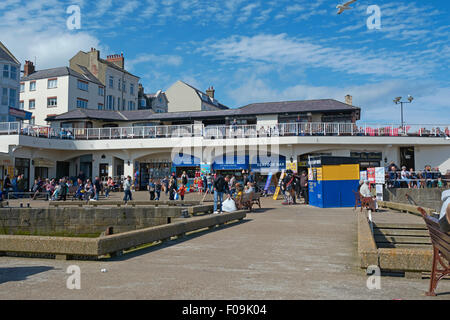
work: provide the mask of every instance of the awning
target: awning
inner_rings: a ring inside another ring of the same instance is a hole
[[[213,161],[212,169],[215,170],[248,170],[249,168],[249,156],[240,156],[228,157],[224,154],[223,156],[216,158],[214,162]]]

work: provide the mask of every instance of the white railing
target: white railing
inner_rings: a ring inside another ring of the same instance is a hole
[[[43,138],[85,140],[137,139],[177,138],[182,137],[202,137],[206,139],[223,139],[292,136],[365,136],[401,137],[403,136],[416,137],[450,137],[449,125],[407,125],[403,126],[378,124],[329,123],[285,123],[273,125],[233,125],[207,126],[195,124],[187,125],[132,127],[100,128],[69,128],[65,129],[25,124],[17,122],[0,123],[0,135],[25,135]]]

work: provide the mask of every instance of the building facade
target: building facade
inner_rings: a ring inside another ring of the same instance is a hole
[[[138,110],[139,77],[132,74],[125,69],[125,59],[123,55],[109,55],[106,60],[101,58],[98,50],[91,48],[91,52],[85,52],[81,51],[74,56],[70,61],[70,68],[81,73],[85,68],[91,73],[102,83],[105,88],[105,101],[104,110],[112,110],[123,111]]]
[[[25,65],[24,76],[21,80],[20,87],[20,108],[32,113],[30,123],[38,125],[47,125],[46,118],[65,113],[78,108],[85,109],[103,109],[105,102],[105,87],[87,69],[79,69],[84,73],[80,73],[68,67],[64,67],[35,71],[35,67],[32,62],[26,61]]]
[[[18,120],[16,116],[21,112],[13,112],[20,109],[19,100],[20,74],[21,64],[1,41],[0,44],[0,122],[14,121]]]
[[[87,177],[99,176],[103,178],[110,176],[118,178],[139,172],[140,183],[145,184],[149,177],[159,177],[172,173],[187,171],[189,176],[203,169],[239,176],[243,170],[253,170],[262,178],[270,172],[276,173],[293,165],[299,171],[307,169],[309,157],[320,155],[343,156],[357,158],[361,168],[386,166],[391,162],[421,171],[426,164],[439,169],[445,174],[450,168],[450,133],[448,128],[413,126],[372,125],[359,122],[360,108],[331,99],[323,100],[281,102],[249,105],[241,108],[224,110],[170,113],[154,113],[147,110],[127,111],[114,111],[78,109],[48,119],[52,124],[52,128],[27,128],[0,132],[0,155],[21,166],[20,170],[29,173],[30,179],[36,176],[60,177],[64,176],[75,177],[82,171]],[[70,137],[60,135],[61,126],[72,132]],[[339,119],[326,123],[323,119]]]
[[[139,102],[138,109],[141,110],[151,110],[156,113],[168,113],[168,101],[165,93],[161,89],[155,93],[151,94],[146,94],[142,85],[139,83],[139,99],[138,97]]]
[[[202,111],[209,111],[226,110],[228,108],[215,99],[215,91],[212,87],[208,89],[206,93],[182,81],[178,81],[172,85],[165,93],[168,103],[168,112]]]

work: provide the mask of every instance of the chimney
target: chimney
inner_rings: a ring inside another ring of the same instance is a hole
[[[350,95],[346,95],[345,98],[345,103],[349,105],[353,105],[352,102],[352,96]]]
[[[25,61],[24,70],[24,77],[26,77],[30,75],[35,72],[35,67],[33,63],[34,62],[29,61]]]
[[[214,87],[211,87],[206,90],[206,94],[210,97],[214,99],[215,94],[215,90]]]
[[[118,66],[122,69],[124,69],[124,57],[122,52],[121,55],[116,54],[114,55],[107,56],[107,61],[111,62]]]

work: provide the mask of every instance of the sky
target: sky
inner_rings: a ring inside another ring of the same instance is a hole
[[[89,1],[85,0],[1,0],[0,5],[0,39],[23,64],[25,60],[36,61],[38,70],[69,65],[69,59],[79,51],[89,51],[92,46],[101,51],[101,56],[124,53],[126,69],[139,77],[147,93],[166,90],[177,80],[182,80],[204,91],[214,85],[216,98],[222,103],[232,108],[258,102],[284,101],[318,99],[333,99],[344,101],[347,94],[353,95],[353,104],[362,108],[361,121],[366,122],[400,123],[400,106],[394,104],[393,99],[400,96],[405,100],[409,94],[415,98],[412,104],[405,105],[404,118],[408,124],[435,124],[450,125],[450,1],[436,0],[420,1],[398,0],[358,0],[351,8],[338,16],[336,6],[344,0],[133,0],[126,1],[110,0]],[[80,7],[81,28],[71,30],[66,25],[72,14],[66,11],[72,4]],[[380,29],[370,29],[367,22],[374,22],[367,8],[375,4],[380,10]]]

